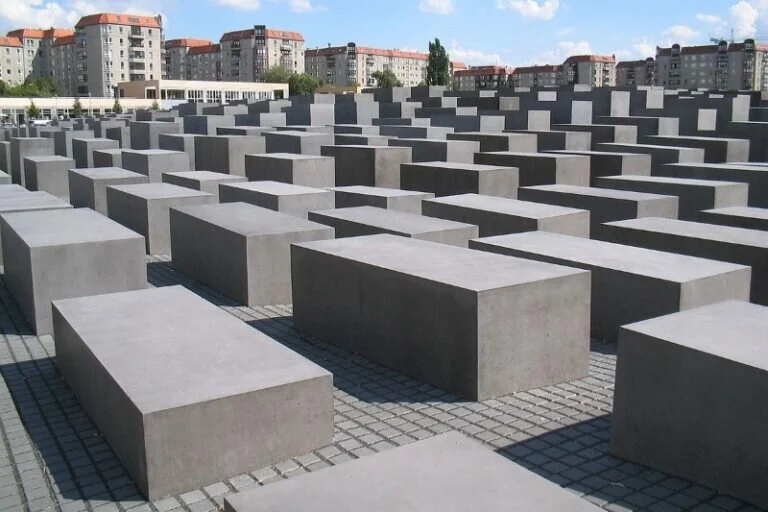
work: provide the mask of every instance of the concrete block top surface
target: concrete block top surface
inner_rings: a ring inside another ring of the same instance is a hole
[[[227,186],[239,188],[272,195],[296,195],[329,192],[325,189],[321,189],[279,182],[271,181],[258,181],[256,182],[247,182],[227,184]]]
[[[208,171],[182,171],[178,172],[174,172],[162,173],[165,175],[192,180],[204,182],[205,181],[243,181],[243,177]]]
[[[278,136],[287,136],[305,138],[327,138],[332,133],[310,131],[288,130],[279,130],[281,131],[269,132],[263,134],[267,137]]]
[[[111,149],[106,149],[94,150],[96,151],[103,154],[118,155],[122,155],[123,149],[115,148],[109,148]]]
[[[106,142],[110,143],[117,142],[112,139],[107,138],[85,137],[73,137],[73,141],[97,142]]]
[[[172,208],[208,223],[245,236],[254,236],[306,231],[329,230],[328,226],[246,203],[235,202],[230,203],[199,205],[194,205]]]
[[[141,183],[143,184],[117,185],[110,187],[122,192],[148,200],[211,196],[211,194],[184,187],[166,183]]]
[[[615,175],[617,176],[607,176],[598,178],[598,180],[608,183],[612,181],[667,184],[703,187],[732,186],[743,187],[746,185],[742,182],[737,182],[688,178],[667,177],[659,176]]]
[[[383,268],[456,287],[479,292],[578,274],[586,271],[550,264],[430,242],[388,234],[371,235],[297,244],[303,247],[353,261]]]
[[[611,199],[631,201],[641,201],[656,200],[664,198],[677,200],[677,196],[656,194],[610,189],[569,185],[542,185],[538,186],[524,187],[528,189],[539,190],[567,194],[596,197]]]
[[[146,175],[145,175],[117,167],[103,167],[99,168],[90,168],[72,169],[71,172],[87,177],[93,180],[123,178],[142,178],[146,179]]]
[[[190,139],[194,140],[196,138],[201,136],[198,134],[160,134],[159,137],[164,138]]]
[[[35,192],[5,194],[0,199],[0,212],[23,211],[41,209],[64,208],[72,208],[69,203],[53,195],[43,191],[33,191]]]
[[[54,301],[53,305],[87,346],[91,354],[108,373],[143,414],[209,401],[325,376],[328,372],[179,285],[95,296]]]
[[[595,156],[628,157],[636,158],[640,157],[647,158],[650,162],[650,155],[646,155],[634,153],[602,151],[582,150],[569,150],[550,150],[546,153],[555,154],[567,154],[577,156],[587,156],[591,157]]]
[[[424,511],[461,512],[469,510],[520,512],[595,511],[599,508],[501,456],[457,432],[450,432],[327,469],[229,496],[225,500],[233,512],[263,512],[279,510],[285,512],[340,512],[358,510],[369,512],[420,512]]]
[[[743,206],[736,206],[734,207],[727,207],[705,210],[702,212],[707,213],[726,215],[737,217],[743,217],[766,220],[768,221],[768,208],[762,208]]]
[[[143,239],[142,236],[110,219],[88,208],[60,209],[3,214],[4,221],[23,239],[25,244],[30,248],[35,247],[54,246],[105,241],[106,240]]]
[[[685,140],[707,142],[737,142],[748,141],[748,139],[741,139],[716,136],[718,137],[697,136],[677,135],[653,135],[648,137],[652,140],[660,139],[669,140],[678,140],[684,144]]]
[[[424,192],[404,190],[390,188],[359,185],[351,185],[353,186],[330,187],[325,189],[336,192],[342,192],[389,198],[390,197],[401,197],[408,196],[423,197],[428,196],[433,197],[433,194]]]
[[[248,155],[251,156],[255,156],[259,158],[267,159],[288,160],[329,160],[333,157],[322,156],[316,155],[308,155],[288,153],[268,153],[264,154]]]
[[[740,301],[726,301],[627,325],[622,328],[637,332],[681,346],[762,370],[768,372],[768,344],[765,337],[768,330],[768,307]]]
[[[74,161],[70,158],[62,156],[54,155],[45,155],[41,156],[24,156],[25,160],[28,160],[36,163],[55,162],[72,162],[74,166]]]
[[[152,156],[159,155],[164,155],[185,154],[184,152],[162,149],[144,149],[140,150],[130,149],[124,149],[122,153],[128,153],[132,154]]]
[[[637,144],[615,143],[605,142],[607,143],[600,143],[600,147],[605,147],[609,148],[613,147],[618,148],[628,148],[667,150],[677,150],[693,152],[699,152],[703,156],[704,149],[698,148],[694,148],[683,146],[658,145],[652,144]]]
[[[680,167],[722,169],[747,170],[751,172],[764,172],[768,173],[768,166],[756,162],[740,163],[697,163],[684,162],[680,163],[674,163],[666,164],[667,166]]]
[[[485,152],[481,154],[502,155],[507,155],[522,158],[558,160],[569,160],[580,159],[581,155],[571,154],[571,152],[565,153],[558,153],[550,152],[546,153],[534,152],[518,152],[503,151],[499,152]]]
[[[330,217],[351,222],[363,224],[401,233],[415,234],[450,229],[470,228],[474,225],[436,218],[423,216],[416,214],[391,210],[370,206],[355,207],[316,211],[312,213],[326,217]]]
[[[5,185],[0,185],[0,196],[7,194],[24,193],[30,192],[25,188],[20,185],[16,184],[7,184]]]
[[[759,230],[717,225],[657,217],[640,218],[606,223],[606,225],[629,229],[644,231],[651,231],[693,238],[764,248],[768,248],[768,232]]]
[[[463,194],[425,200],[431,202],[486,211],[541,219],[561,215],[580,213],[586,213],[586,210],[547,204],[476,194]]]
[[[533,253],[593,266],[634,274],[640,274],[666,281],[683,283],[729,272],[744,270],[745,266],[648,249],[553,233],[537,231],[483,238],[475,241],[490,245]]]
[[[502,170],[516,169],[516,167],[489,165],[483,164],[465,163],[438,161],[432,162],[422,162],[408,163],[405,165],[416,167],[426,167],[440,169],[446,169],[463,170],[477,172],[490,172]]]

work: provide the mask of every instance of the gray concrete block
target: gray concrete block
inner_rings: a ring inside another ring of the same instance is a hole
[[[186,153],[177,151],[154,149],[147,150],[123,150],[122,155],[122,167],[127,170],[139,173],[148,176],[150,182],[157,183],[162,181],[162,174],[166,172],[185,172],[190,170],[188,157]]]
[[[261,154],[266,152],[265,139],[260,136],[218,135],[220,136],[200,136],[195,140],[196,170],[202,170],[240,176],[245,176],[245,154]]]
[[[68,170],[75,167],[75,162],[71,159],[55,155],[53,156],[37,156],[25,157],[25,176],[26,188],[31,191],[42,191],[47,192],[66,201],[70,200],[69,199]]]
[[[391,188],[400,188],[400,172],[401,164],[412,161],[412,148],[402,148],[383,146],[342,146],[330,145],[322,148],[321,155],[333,157],[335,165],[335,186],[347,186],[358,185]]]
[[[768,305],[768,289],[765,285],[768,280],[768,233],[762,231],[671,219],[650,217],[604,224],[602,232],[606,241],[666,251],[739,264],[752,266],[751,302]]]
[[[185,152],[189,160],[189,170],[200,170],[196,168],[195,147],[195,141],[198,135],[192,134],[161,134],[159,137],[159,149]]]
[[[381,136],[347,134],[346,134],[336,134],[334,137],[334,145],[352,145],[375,146],[388,146],[389,137]]]
[[[266,142],[266,153],[289,153],[321,156],[321,146],[331,145],[335,142],[333,133],[288,130],[284,131],[278,131],[264,133],[264,138]]]
[[[162,173],[162,182],[168,183],[208,193],[215,197],[215,202],[218,202],[219,196],[219,185],[222,183],[228,183],[243,182],[248,181],[243,177],[207,171],[188,171],[186,172],[166,172]]]
[[[227,184],[220,184],[219,197],[221,203],[243,202],[306,219],[308,211],[331,209],[335,208],[335,199],[332,191],[271,181],[254,182]]]
[[[380,135],[379,126],[355,124],[335,124],[331,126],[334,134],[350,134],[371,135],[376,136]]]
[[[671,164],[663,166],[656,174],[664,176],[694,179],[726,181],[742,182],[749,184],[748,202],[749,206],[768,208],[768,168],[757,163],[727,164],[712,164],[697,163],[693,164]]]
[[[664,165],[674,163],[704,163],[704,150],[699,148],[695,148],[679,146],[667,146],[655,144],[634,144],[600,143],[596,149],[600,151],[648,154],[652,157],[652,174],[658,174]]]
[[[644,143],[647,137],[653,135],[667,135],[674,136],[679,134],[679,118],[673,117],[632,116],[606,116],[597,118],[597,123],[633,126],[637,127],[638,138],[638,142]]]
[[[217,135],[217,128],[220,126],[235,126],[235,120],[233,115],[192,115],[183,117],[183,133],[190,134],[213,136]]]
[[[166,183],[147,183],[145,184],[113,185],[107,187],[107,211],[109,218],[137,232],[145,237],[147,254],[170,254],[169,207],[203,204],[209,204],[215,202],[215,197],[210,194]]]
[[[334,159],[330,157],[310,155],[303,155],[292,153],[270,153],[258,155],[245,155],[245,173],[248,181],[275,181],[304,186],[322,188],[335,186],[335,164]]]
[[[335,198],[335,207],[340,208],[347,208],[361,206],[370,206],[421,215],[422,211],[422,200],[433,198],[435,194],[422,192],[367,186],[347,186],[345,187],[332,187],[327,189],[334,192]]]
[[[518,152],[532,152],[534,153],[538,151],[538,139],[535,134],[521,133],[493,133],[473,132],[447,133],[447,140],[458,140],[475,141],[480,143],[479,152],[509,151]]]
[[[0,215],[9,213],[58,209],[68,209],[73,208],[71,204],[47,192],[42,191],[34,192],[30,192],[22,188],[25,193],[19,193],[18,188],[10,188],[10,185],[4,185],[0,187]],[[1,256],[2,252],[0,249],[0,265],[2,262]],[[21,188],[18,184],[13,186]],[[0,236],[0,247],[2,239]]]
[[[713,163],[740,162],[745,162],[749,160],[750,149],[750,141],[747,139],[739,139],[719,137],[675,136],[649,136],[647,140],[649,144],[662,145],[691,147],[692,148],[699,148],[704,150],[704,162]]]
[[[738,207],[730,207],[705,210],[699,212],[699,221],[710,224],[715,224],[727,226],[768,231],[768,209],[742,206]]]
[[[445,127],[417,126],[391,125],[380,125],[380,135],[384,136],[411,139],[420,139],[443,140],[447,140],[447,134],[454,132],[453,128]]]
[[[552,126],[552,130],[559,130],[590,133],[591,149],[596,151],[598,143],[611,143],[638,144],[637,130],[637,126],[625,125],[597,124],[556,124]]]
[[[57,209],[53,210],[2,214],[0,218],[5,282],[36,335],[52,334],[53,330],[51,300],[95,295],[119,291],[146,288],[146,265],[141,236],[89,209]]]
[[[426,217],[417,214],[384,209],[371,206],[360,206],[337,209],[312,211],[308,215],[308,219],[334,228],[336,238],[341,238],[380,234],[389,234],[461,247],[467,247],[469,240],[478,236],[478,226],[441,219]]]
[[[130,134],[130,128],[126,126],[116,127],[108,128],[104,130],[106,138],[118,141],[120,149],[131,149]]]
[[[95,130],[81,130],[77,131],[71,130],[61,130],[52,133],[52,137],[54,144],[54,153],[57,155],[68,158],[73,158],[72,141],[73,138],[100,138],[101,136],[95,136]]]
[[[278,510],[285,512],[300,512],[315,510],[346,512],[358,509],[362,503],[369,512],[440,510],[444,512],[520,510],[542,512],[557,512],[565,510],[576,512],[598,512],[599,508],[545,479],[500,456],[457,432],[450,432],[331,468],[228,496],[224,500],[224,511],[229,512],[264,512]],[[508,496],[514,496],[514,504],[510,504]]]
[[[260,136],[267,132],[274,132],[276,128],[272,127],[238,125],[240,126],[218,126],[215,133],[212,135],[243,135]]]
[[[247,306],[283,304],[291,304],[290,246],[293,243],[329,239],[334,239],[334,231],[330,227],[244,203],[232,203],[189,206],[170,209],[171,244],[174,268],[200,282]]]
[[[611,432],[611,452],[620,457],[697,483],[762,507],[768,507],[768,487],[764,486],[768,446],[764,441],[768,414],[765,394],[758,391],[766,387],[768,376],[768,346],[765,342],[768,325],[768,308],[737,301],[728,301],[625,326],[620,336]]]
[[[176,123],[153,121],[135,121],[130,123],[130,148],[135,150],[150,149],[159,149],[159,136],[162,134],[177,134],[181,133],[181,127]]]
[[[275,127],[275,131],[282,132],[290,132],[313,133],[328,134],[332,134],[335,132],[331,126],[323,125],[287,125],[283,126]]]
[[[9,141],[0,140],[0,170],[10,175],[11,171],[11,142]]]
[[[108,149],[119,149],[119,143],[114,140],[103,138],[78,138],[76,137],[72,139],[73,155],[77,168],[91,168],[95,167],[93,157],[94,151]]]
[[[589,272],[391,235],[373,235],[292,245],[293,308],[295,325],[301,331],[446,390],[476,401],[523,390],[578,379],[587,375],[589,344]]]
[[[470,248],[589,270],[592,276],[591,329],[593,337],[616,341],[620,327],[627,324],[726,300],[749,300],[751,272],[749,267],[688,256],[552,233],[531,232],[470,240]]]
[[[12,182],[23,186],[25,185],[24,176],[24,158],[31,156],[39,156],[54,155],[54,145],[53,140],[46,138],[19,138],[13,137],[10,142],[11,155],[11,166],[10,173],[12,178]]]
[[[422,162],[418,163],[403,163],[400,168],[400,189],[434,193],[438,197],[471,193],[511,198],[516,198],[519,181],[519,172],[517,168],[512,166],[486,165],[467,163],[441,162]]]
[[[587,132],[563,131],[550,130],[548,128],[541,130],[528,129],[530,130],[516,130],[508,131],[507,133],[530,134],[537,136],[538,151],[563,150],[587,151],[592,149],[591,140],[591,134]]]
[[[444,162],[465,163],[469,164],[473,163],[475,154],[480,151],[480,143],[475,141],[455,140],[417,139],[390,139],[387,144],[392,147],[407,147],[412,149],[412,162],[431,162],[440,161]]]
[[[477,225],[479,229],[479,236],[484,237],[530,231],[545,231],[575,236],[590,237],[590,212],[586,210],[570,208],[475,194],[460,195],[433,199],[427,199],[422,202],[423,215]]]
[[[12,183],[11,176],[8,174],[2,171],[0,171],[0,185],[9,185]]]
[[[679,199],[673,196],[627,191],[565,185],[546,185],[542,186],[519,188],[519,198],[522,200],[590,210],[590,233],[592,237],[602,239],[601,234],[604,228],[603,223],[628,219],[634,219],[646,217],[662,217],[677,219]]]
[[[105,149],[103,150],[97,150],[93,152],[93,161],[94,167],[113,167],[122,168],[122,149]]]
[[[551,153],[564,154],[570,154],[588,157],[590,162],[590,186],[595,186],[597,178],[604,176],[626,175],[649,176],[651,173],[651,167],[652,163],[651,156],[647,154],[625,153],[619,153],[595,151],[580,151],[558,150]]]
[[[296,456],[331,443],[333,432],[332,375],[264,334],[181,287],[175,286],[53,302],[57,366],[67,383],[136,484],[150,500],[184,492]]]
[[[685,220],[695,220],[699,218],[699,211],[707,209],[734,206],[746,206],[748,198],[748,185],[745,183],[652,176],[614,176],[597,178],[596,187],[677,196],[679,199],[679,218]]]
[[[70,169],[68,178],[69,194],[69,199],[72,205],[77,208],[90,208],[103,215],[108,215],[106,187],[114,185],[135,184],[148,183],[148,176],[115,167],[102,167],[89,169]]]
[[[491,153],[476,153],[475,158],[475,163],[479,164],[505,166],[518,168],[519,174],[519,186],[525,186],[554,184],[588,186],[590,181],[590,161],[587,157],[578,155],[547,153],[531,153],[493,152]]]

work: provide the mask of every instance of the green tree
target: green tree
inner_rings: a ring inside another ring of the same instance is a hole
[[[5,82],[1,80],[0,81],[0,97],[5,96],[8,88]]]
[[[376,71],[370,76],[375,79],[377,83],[377,87],[384,88],[401,87],[402,85],[393,71],[389,69],[386,69],[382,71]]]
[[[26,112],[28,120],[29,119],[35,119],[40,117],[41,116],[41,112],[39,108],[35,105],[34,101],[31,101],[29,107],[28,107]]]
[[[262,73],[260,78],[262,82],[267,83],[289,83],[292,73],[286,68],[282,66],[276,66]]]
[[[123,114],[123,109],[121,104],[120,103],[119,98],[116,97],[112,108],[113,113],[119,114]]]
[[[71,110],[71,117],[82,117],[83,113],[83,109],[80,100],[78,96],[76,96],[73,103]]]
[[[289,86],[289,96],[313,94],[319,86],[318,81],[313,77],[305,73],[301,74],[295,74],[290,75],[288,82]]]
[[[427,85],[435,85],[448,86],[450,83],[450,73],[449,69],[450,65],[448,55],[444,47],[440,43],[439,39],[435,38],[434,42],[429,42],[429,53],[427,69],[427,77],[426,81]]]
[[[158,100],[154,100],[151,105],[150,109],[155,111],[159,110],[159,105],[157,101]]]

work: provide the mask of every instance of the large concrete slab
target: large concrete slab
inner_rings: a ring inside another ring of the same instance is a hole
[[[135,150],[152,149],[160,149],[159,139],[161,134],[178,134],[182,131],[179,124],[170,122],[152,121],[132,121],[130,124],[130,148]]]
[[[311,211],[308,215],[308,219],[334,228],[336,238],[343,238],[386,233],[411,238],[463,247],[467,247],[469,240],[478,236],[478,229],[475,225],[422,216],[418,214],[390,210],[369,206],[360,206],[328,210]]]
[[[54,155],[54,147],[53,140],[48,138],[35,138],[31,137],[23,138],[17,138],[15,137],[10,139],[10,156],[11,164],[10,173],[12,178],[12,182],[23,186],[25,185],[24,170],[24,158],[32,156],[39,156]]]
[[[73,158],[72,138],[101,138],[106,136],[104,135],[97,135],[94,130],[80,130],[76,131],[72,130],[60,130],[52,133],[51,136],[54,142],[54,150],[56,155],[68,158]]]
[[[573,495],[555,484],[497,455],[490,449],[455,432],[450,432],[319,472],[225,497],[224,512],[265,512],[270,511],[297,512],[343,512],[363,509],[369,512],[418,512],[432,510],[444,512],[463,512],[467,510],[481,510],[489,512],[559,512],[565,510],[576,512],[599,511],[598,507]]]
[[[495,133],[473,132],[447,133],[447,140],[462,140],[479,142],[480,146],[478,151],[485,152],[503,151],[524,152],[538,152],[538,140],[536,134],[516,133]]]
[[[619,153],[596,151],[582,151],[558,150],[551,153],[578,155],[588,157],[590,162],[590,186],[595,186],[598,177],[619,175],[648,176],[651,174],[651,155],[646,154],[626,153]]]
[[[681,146],[671,146],[655,144],[630,144],[608,143],[601,143],[595,148],[599,151],[614,152],[647,154],[652,156],[652,173],[657,174],[664,165],[674,163],[704,163],[704,149]]]
[[[218,135],[219,136],[200,136],[195,139],[196,170],[202,170],[240,176],[245,176],[245,155],[266,153],[264,137],[255,136]]]
[[[243,177],[207,171],[187,171],[185,172],[166,172],[162,173],[162,182],[177,185],[211,194],[215,197],[215,202],[219,202],[219,185],[223,183],[234,183],[248,181]]]
[[[103,167],[90,169],[70,169],[68,178],[70,203],[77,208],[90,208],[103,215],[108,216],[106,187],[114,185],[149,183],[147,176],[120,168],[112,167]]]
[[[470,241],[470,248],[589,270],[592,277],[591,329],[593,337],[616,341],[620,326],[630,323],[726,300],[749,300],[751,271],[749,267],[677,254],[545,232],[524,233],[485,238]]]
[[[727,226],[768,231],[768,209],[742,206],[738,207],[729,207],[706,210],[699,212],[699,221],[710,224],[715,224]]]
[[[695,148],[700,148],[704,150],[704,162],[713,163],[740,162],[748,161],[750,153],[750,141],[747,139],[740,139],[720,137],[682,136],[649,136],[647,140],[649,144],[659,145],[680,146]]]
[[[602,233],[606,241],[672,252],[751,266],[752,270],[751,301],[763,305],[768,304],[768,288],[765,284],[768,279],[768,233],[763,231],[670,219],[651,217],[647,218],[608,223],[604,225]]]
[[[695,164],[672,164],[666,165],[656,174],[664,176],[695,179],[742,182],[749,184],[749,193],[748,202],[749,206],[768,208],[768,167],[754,163],[728,164],[710,164],[699,163]]]
[[[768,414],[765,394],[759,391],[768,385],[768,345],[765,340],[768,329],[768,308],[737,301],[729,301],[625,326],[620,335],[611,431],[611,450],[615,455],[664,472],[673,474],[768,509],[768,487],[764,486],[768,446],[764,441]]]
[[[47,192],[66,201],[70,200],[69,199],[68,170],[75,167],[75,163],[72,159],[60,156],[55,155],[51,156],[37,156],[25,157],[25,187],[31,191],[42,191]]]
[[[330,443],[333,435],[332,378],[331,374],[236,318],[180,286],[173,286],[54,302],[56,355],[57,365],[67,383],[141,491],[151,500],[193,489],[309,452]]]
[[[91,168],[95,167],[93,157],[94,151],[108,149],[120,149],[118,141],[104,138],[72,138],[73,156],[77,168]]]
[[[94,167],[115,167],[122,168],[122,149],[106,149],[102,150],[97,150],[93,152],[93,163]]]
[[[195,141],[198,135],[194,134],[159,134],[159,149],[186,152],[189,162],[189,170],[199,170],[196,164]]]
[[[597,144],[606,142],[611,143],[635,144],[638,142],[637,137],[637,127],[629,125],[591,124],[556,124],[552,126],[552,130],[558,130],[580,132],[585,132],[590,134],[591,144],[591,150],[597,149]]]
[[[432,199],[427,199],[422,202],[423,215],[477,225],[480,236],[484,237],[537,230],[553,232],[576,236],[589,237],[589,211],[496,197],[473,194],[466,194]]]
[[[185,152],[157,149],[150,149],[148,150],[123,150],[122,155],[122,167],[127,170],[139,173],[148,176],[150,182],[157,183],[162,182],[162,174],[168,172],[185,172],[190,171],[188,156]]]
[[[167,183],[147,183],[145,184],[115,185],[107,187],[107,204],[108,216],[119,223],[139,233],[145,237],[147,254],[170,254],[169,207],[176,206],[207,204],[215,202],[215,197],[210,194]]]
[[[536,136],[538,151],[563,150],[570,150],[587,151],[592,149],[590,133],[570,131],[547,130],[517,130],[505,131],[505,133],[530,134]]]
[[[405,190],[419,191],[432,193],[438,197],[471,193],[511,198],[516,198],[519,182],[519,172],[516,167],[495,165],[489,165],[437,161],[433,162],[405,163],[400,166],[400,187]]]
[[[295,325],[301,331],[449,391],[477,400],[587,376],[589,327],[589,272],[391,235],[374,235],[292,245],[293,308]]]
[[[480,143],[475,141],[459,140],[419,139],[393,138],[388,141],[388,145],[392,147],[407,147],[412,149],[412,162],[432,162],[437,161],[457,163],[473,163],[475,153],[480,152]]]
[[[244,202],[272,210],[300,217],[306,219],[308,211],[332,209],[335,207],[334,193],[328,190],[306,187],[271,181],[261,181],[256,182],[220,184],[219,197],[221,203],[238,202]]]
[[[3,214],[0,218],[5,282],[30,325],[37,335],[51,334],[53,330],[51,300],[146,288],[146,266],[142,236],[89,209],[59,209],[52,210]]]
[[[590,159],[584,156],[566,154],[540,153],[492,152],[490,153],[476,153],[475,158],[475,163],[479,164],[515,167],[519,169],[519,183],[520,187],[538,185],[555,184],[589,186],[590,178]]]
[[[322,147],[321,152],[323,156],[333,157],[335,162],[335,186],[347,186],[358,185],[391,188],[400,188],[400,168],[402,163],[410,163],[412,159],[412,150],[408,148],[402,148],[383,146],[331,145]]]
[[[305,155],[290,153],[270,153],[261,155],[245,155],[245,175],[249,181],[276,181],[303,186],[320,188],[333,187],[335,183],[335,163],[333,158],[325,156]]]
[[[289,130],[285,131],[268,132],[263,134],[266,144],[266,153],[289,153],[321,156],[321,147],[334,144],[335,140],[333,133],[311,132]]]
[[[377,187],[361,186],[348,186],[344,187],[332,187],[327,189],[334,192],[336,208],[345,208],[361,206],[370,206],[416,214],[422,214],[422,200],[433,198],[435,194],[422,192]]]

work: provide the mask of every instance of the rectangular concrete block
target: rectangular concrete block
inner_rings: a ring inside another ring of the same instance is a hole
[[[587,375],[589,343],[589,272],[391,235],[374,235],[292,245],[293,312],[298,330],[446,390],[476,401],[523,390],[578,379]]]
[[[11,185],[2,185],[0,189],[0,216],[7,213],[60,209],[72,209],[71,204],[47,192],[40,191],[34,192],[30,192],[22,188],[24,192],[20,194],[17,188],[10,189]],[[0,264],[2,264],[2,252],[0,249]],[[0,247],[2,244],[2,238],[0,235]],[[13,187],[20,187],[17,184]]]
[[[647,140],[649,144],[661,145],[680,146],[695,148],[700,148],[704,150],[704,162],[713,163],[740,162],[745,162],[749,160],[750,150],[750,141],[747,139],[741,139],[718,137],[676,136],[649,136]]]
[[[89,209],[58,209],[52,210],[3,214],[0,219],[5,282],[36,335],[52,334],[53,330],[51,300],[95,295],[120,291],[146,288],[146,265],[141,236]]]
[[[243,135],[260,136],[267,132],[274,132],[276,128],[265,126],[249,126],[241,125],[239,126],[218,126],[215,133],[212,135]]]
[[[587,157],[578,155],[545,153],[531,153],[494,152],[490,153],[476,153],[475,158],[475,163],[479,164],[515,167],[519,169],[519,186],[525,186],[555,184],[585,186],[589,186],[590,176],[590,161]]]
[[[470,240],[470,248],[589,270],[592,277],[591,330],[592,336],[613,342],[617,340],[619,328],[623,325],[726,300],[749,300],[751,271],[750,267],[676,254],[552,233],[531,232]]]
[[[130,124],[130,148],[135,150],[150,149],[159,149],[159,138],[161,134],[177,134],[181,133],[181,127],[176,123],[156,121],[132,121]]]
[[[93,152],[93,161],[94,167],[113,167],[122,168],[122,149],[105,149],[103,150],[97,150]]]
[[[288,130],[284,131],[267,132],[263,134],[266,144],[266,153],[289,153],[321,156],[321,146],[333,145],[335,141],[333,133]]]
[[[115,185],[106,187],[108,217],[144,236],[146,243],[146,254],[170,254],[169,207],[203,204],[209,204],[215,202],[215,197],[210,194],[167,183],[147,183],[145,184]]]
[[[170,209],[170,225],[173,265],[175,269],[247,306],[283,304],[291,304],[290,245],[294,243],[328,239],[334,239],[334,231],[330,227],[244,203],[232,203],[188,206]]]
[[[465,194],[433,199],[425,199],[422,203],[422,213],[427,216],[478,225],[480,237],[484,237],[531,231],[545,231],[589,238],[590,230],[590,212],[586,210],[474,194]]]
[[[552,127],[555,130],[560,130],[589,133],[591,141],[591,149],[594,151],[599,143],[612,143],[637,144],[637,127],[629,125],[591,124],[557,124]]]
[[[185,152],[189,160],[189,170],[201,170],[196,168],[195,147],[195,141],[198,135],[192,134],[161,134],[159,137],[159,149]]]
[[[591,134],[587,132],[563,131],[550,130],[548,126],[542,130],[536,130],[532,129],[526,130],[517,130],[507,131],[507,133],[529,134],[537,136],[537,143],[538,151],[564,150],[587,151],[592,150],[591,138]]]
[[[694,179],[741,182],[749,184],[748,206],[768,208],[768,168],[753,161],[752,163],[729,164],[690,163],[682,164],[671,164],[663,166],[656,174],[663,176]]]
[[[598,151],[633,153],[647,154],[652,156],[652,174],[657,174],[666,164],[677,163],[704,163],[704,150],[699,148],[695,148],[679,146],[667,146],[655,144],[630,144],[608,143],[602,143],[597,146]]]
[[[220,135],[218,136],[200,136],[195,139],[196,170],[202,170],[240,176],[245,176],[245,154],[261,154],[266,152],[264,137],[255,136]]]
[[[405,190],[409,190],[433,193],[437,197],[448,196],[471,193],[511,198],[516,198],[519,184],[519,171],[516,167],[510,166],[447,162],[435,162],[403,163],[400,168],[400,187]]]
[[[51,137],[54,143],[54,151],[56,155],[68,158],[73,158],[73,147],[72,142],[73,138],[100,138],[106,136],[96,135],[94,130],[78,130],[78,131],[66,129],[53,132]]]
[[[768,209],[742,206],[738,207],[729,207],[706,210],[699,212],[699,221],[710,224],[715,224],[727,226],[768,231]]]
[[[207,171],[187,171],[185,172],[166,172],[162,173],[162,182],[176,185],[204,192],[210,194],[216,198],[214,202],[218,202],[219,194],[219,184],[226,183],[244,182],[247,180],[243,177]]]
[[[323,156],[333,157],[335,165],[335,186],[343,186],[362,185],[389,188],[400,188],[400,172],[401,164],[412,162],[412,149],[407,147],[369,146],[344,146],[330,145],[322,148],[321,152]]]
[[[604,225],[602,233],[606,241],[672,252],[732,263],[752,266],[751,301],[759,304],[768,305],[768,289],[765,285],[768,279],[768,233],[763,231],[715,225],[671,219],[651,217],[610,223]]]
[[[224,501],[224,512],[263,512],[279,510],[285,512],[303,512],[309,510],[348,512],[358,510],[362,503],[368,512],[388,512],[392,510],[458,512],[469,510],[558,512],[565,510],[576,512],[598,512],[599,508],[486,448],[456,432],[449,432],[315,473],[227,496]],[[514,504],[510,509],[509,496],[515,496]]]
[[[426,217],[417,214],[384,209],[371,206],[360,206],[337,209],[312,211],[308,215],[308,219],[334,228],[336,238],[341,238],[380,234],[389,234],[461,247],[467,247],[469,240],[478,236],[478,226],[441,219]]]
[[[469,164],[473,163],[475,154],[480,151],[480,143],[475,141],[457,140],[415,139],[393,139],[388,140],[389,147],[407,147],[412,149],[412,162],[432,162],[437,161],[457,163],[465,163]]]
[[[332,374],[180,286],[173,286],[54,302],[54,316],[57,365],[67,383],[136,484],[150,500],[184,492],[296,456],[329,444],[333,434]]]
[[[335,163],[333,158],[324,156],[305,155],[290,153],[269,153],[258,155],[245,155],[245,173],[248,181],[275,181],[304,186],[322,188],[335,186]]]
[[[475,141],[480,143],[479,152],[509,151],[518,152],[538,152],[538,139],[535,134],[521,133],[493,133],[473,132],[447,133],[447,140],[458,140]]]
[[[768,507],[768,488],[764,485],[768,455],[768,445],[764,442],[768,411],[765,393],[758,392],[768,384],[768,346],[765,342],[768,328],[768,308],[737,301],[728,301],[625,326],[620,335],[611,431],[611,452],[624,459],[684,478],[762,507]]]
[[[11,141],[0,140],[0,171],[10,175],[11,171]]]
[[[24,158],[31,156],[51,156],[55,154],[53,140],[46,138],[34,138],[30,137],[22,138],[15,137],[10,139],[11,161],[11,166],[10,173],[12,178],[12,182],[23,186],[25,185],[24,176]]]
[[[370,206],[421,215],[422,211],[422,200],[435,197],[432,193],[402,190],[379,187],[359,186],[348,186],[344,187],[332,187],[328,189],[335,193],[335,207],[340,208],[347,208],[361,206]]]
[[[94,151],[108,149],[120,149],[118,141],[104,138],[72,138],[73,156],[77,168],[91,168],[95,167],[93,157]]]
[[[446,140],[448,133],[453,133],[455,129],[447,127],[417,126],[389,125],[380,125],[380,135],[384,136],[408,139],[421,139]]]
[[[68,170],[75,167],[75,162],[71,159],[55,155],[53,156],[34,156],[25,158],[25,174],[26,188],[32,191],[42,191],[47,192],[66,201],[70,200],[69,199]]]
[[[590,186],[595,186],[597,178],[605,176],[625,175],[638,176],[650,176],[652,164],[651,156],[647,154],[603,152],[599,151],[580,151],[558,150],[551,153],[564,154],[569,154],[588,157],[590,164]]]
[[[106,138],[118,141],[120,149],[131,149],[130,138],[130,129],[126,125],[121,127],[117,127],[107,128],[104,132]]]
[[[139,173],[148,176],[150,182],[157,183],[162,181],[162,174],[166,172],[185,172],[190,170],[188,156],[185,152],[157,149],[150,149],[148,150],[123,150],[122,155],[122,167],[127,170]]]
[[[271,181],[224,184],[220,185],[219,198],[221,203],[243,202],[306,219],[308,211],[331,209],[335,208],[334,192],[328,190],[306,187]]]
[[[118,185],[148,183],[148,177],[144,175],[116,167],[103,167],[90,169],[70,169],[68,178],[69,192],[69,200],[74,208],[90,208],[103,215],[108,215],[106,190],[107,186]]]
[[[590,232],[592,237],[601,238],[603,223],[621,220],[648,217],[663,217],[677,219],[679,198],[673,196],[587,187],[579,187],[567,185],[546,185],[534,187],[524,187],[519,190],[519,198],[522,200],[589,210],[590,214]]]
[[[235,120],[234,115],[192,115],[183,117],[183,133],[190,134],[213,136],[217,135],[217,128],[220,126],[235,126]]]

